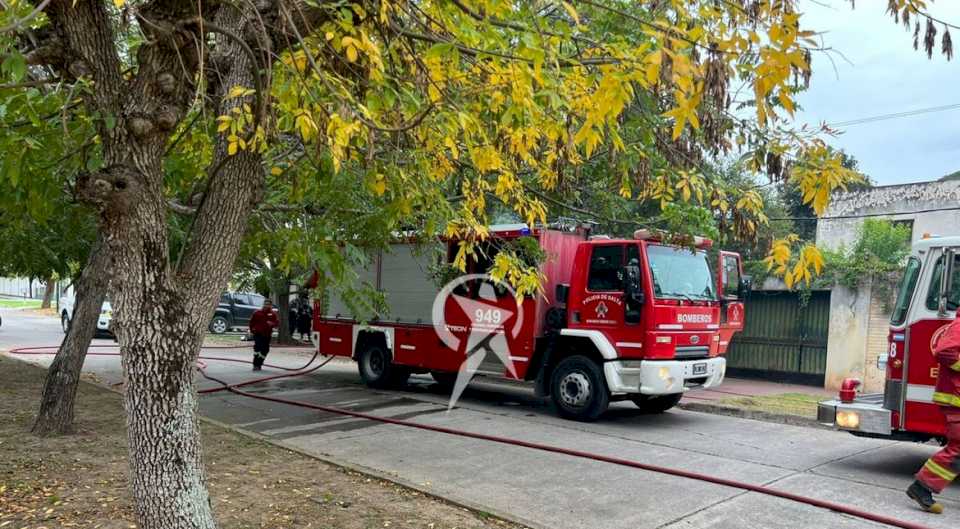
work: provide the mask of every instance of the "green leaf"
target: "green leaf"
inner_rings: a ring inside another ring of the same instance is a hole
[[[449,43],[437,43],[430,47],[427,51],[425,55],[428,58],[435,58],[448,56],[454,53],[456,49],[454,45]]]
[[[2,69],[5,74],[10,76],[13,82],[19,82],[26,76],[26,63],[24,57],[19,53],[14,51],[9,54],[2,64]]]

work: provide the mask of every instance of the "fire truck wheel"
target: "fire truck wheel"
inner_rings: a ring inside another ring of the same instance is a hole
[[[680,402],[683,395],[682,393],[668,395],[656,396],[638,395],[631,398],[635,405],[645,413],[652,414],[657,414],[662,413],[674,407]]]
[[[371,344],[360,352],[357,358],[359,373],[364,383],[370,387],[383,389],[402,385],[409,378],[410,372],[404,368],[392,363],[392,354],[381,345]]]
[[[557,365],[552,374],[551,381],[551,397],[561,416],[565,418],[581,421],[592,421],[598,418],[607,408],[609,404],[609,395],[607,390],[604,375],[599,365],[588,357],[576,355],[565,358]]]
[[[437,384],[441,387],[443,391],[451,391],[455,384],[458,373],[454,372],[438,371],[431,371],[431,375]]]

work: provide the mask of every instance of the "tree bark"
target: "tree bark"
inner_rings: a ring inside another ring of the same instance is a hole
[[[253,64],[273,55],[269,41],[249,38],[263,23],[253,3],[213,4],[202,13],[213,18],[213,24],[197,23],[197,2],[155,0],[138,7],[137,16],[146,39],[136,50],[137,68],[129,78],[122,75],[111,19],[102,0],[53,0],[47,11],[65,53],[64,61],[69,71],[92,77],[91,90],[83,96],[90,110],[118,119],[112,128],[98,121],[104,166],[94,173],[78,175],[76,188],[81,199],[98,207],[100,231],[106,243],[112,271],[110,289],[114,306],[113,326],[121,347],[131,484],[138,524],[143,529],[215,529],[202,458],[197,395],[193,382],[194,368],[209,320],[222,290],[230,276],[250,214],[263,192],[264,168],[258,149],[241,150],[230,156],[226,135],[217,135],[203,199],[197,209],[179,265],[170,264],[163,162],[169,137],[193,101],[200,46],[211,41],[206,33],[213,33],[211,52],[204,57],[206,67],[217,71],[206,78],[215,91],[216,115],[230,115],[240,105],[254,106],[254,96],[227,97],[233,87],[260,87],[269,72],[268,65]],[[257,40],[258,54],[251,53],[248,42]],[[270,95],[258,92],[257,102]],[[240,133],[252,140],[249,130]],[[254,112],[263,113],[260,103]]]
[[[193,383],[194,368],[209,320],[222,290],[230,276],[253,204],[262,192],[264,173],[259,153],[244,150],[229,156],[225,136],[218,136],[203,202],[197,212],[180,268],[175,271],[168,260],[169,246],[167,227],[162,158],[164,143],[129,147],[139,198],[129,201],[121,216],[111,220],[108,208],[104,218],[116,266],[117,334],[122,347],[131,482],[138,521],[143,529],[216,529],[203,465],[196,390]],[[251,60],[234,40],[217,35],[209,61],[220,66],[220,115],[228,115],[233,108],[250,102],[250,98],[224,98],[233,86],[254,86]],[[213,23],[236,34],[243,34],[247,7],[230,6],[217,10]],[[181,68],[176,61],[154,68],[155,72]]]
[[[57,282],[52,277],[48,277],[45,282],[45,290],[43,299],[41,305],[41,309],[50,309],[53,295],[56,290]]]
[[[40,403],[40,408],[32,429],[33,434],[44,436],[67,434],[73,432],[76,391],[87,350],[96,331],[96,326],[108,285],[110,260],[101,237],[97,238],[75,288],[76,292],[74,310],[68,331],[48,371]]]

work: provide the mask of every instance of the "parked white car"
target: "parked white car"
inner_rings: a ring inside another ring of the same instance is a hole
[[[112,315],[112,307],[109,299],[104,300],[97,323],[96,335],[104,335],[113,336],[110,326]],[[75,299],[73,296],[61,298],[59,303],[62,327],[65,334],[68,330],[73,317]]]

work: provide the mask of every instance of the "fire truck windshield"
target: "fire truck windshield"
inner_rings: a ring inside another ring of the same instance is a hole
[[[706,252],[700,251],[695,252],[686,249],[655,245],[648,245],[647,252],[653,279],[654,295],[660,299],[715,300],[716,296],[712,275],[708,265]]]
[[[891,325],[896,326],[903,325],[906,321],[910,303],[920,275],[921,263],[916,257],[911,257],[901,280],[899,290],[891,319]]]

